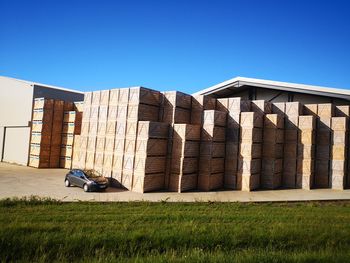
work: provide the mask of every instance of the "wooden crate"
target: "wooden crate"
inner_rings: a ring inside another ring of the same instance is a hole
[[[107,121],[108,115],[108,105],[100,105],[99,107],[98,120],[101,121],[105,121],[103,122]]]
[[[68,107],[67,108],[66,103],[71,103],[69,102],[65,102],[64,111],[69,111],[73,110],[82,114],[84,106],[84,102],[82,101],[77,101],[73,103],[73,107]]]
[[[335,106],[335,113],[334,113],[336,117],[349,117],[350,115],[350,106],[348,105],[342,105],[340,106]]]
[[[275,102],[277,103],[272,103],[272,114],[278,114],[282,116],[285,116],[286,108],[286,103],[284,102]]]
[[[124,154],[129,154],[133,155],[135,153],[136,147],[136,139],[125,139],[124,152]]]
[[[254,159],[242,158],[238,158],[238,169],[239,173],[244,174],[253,174],[260,173],[261,171],[261,159]]]
[[[118,122],[117,120],[115,129],[115,137],[119,139],[125,138],[126,132],[126,122]]]
[[[224,112],[228,112],[229,106],[229,99],[227,98],[219,98],[218,100],[217,98],[216,109],[216,110]]]
[[[209,141],[224,142],[226,138],[225,133],[226,132],[225,127],[221,127],[212,125],[204,124],[201,131],[201,141]]]
[[[223,142],[215,142],[210,141],[206,142],[201,142],[200,147],[200,156],[211,156],[215,158],[217,157],[224,158],[225,156],[225,143]]]
[[[261,143],[263,138],[263,129],[261,128],[244,128],[240,129],[240,141],[246,143]],[[265,130],[264,131],[265,133]],[[264,139],[265,141],[265,138]]]
[[[231,97],[233,98],[228,98],[228,110],[231,114],[232,113],[249,112],[251,109],[251,101],[249,100],[245,100],[240,97]]]
[[[133,88],[130,88],[129,93],[129,102],[128,100],[129,105],[134,105],[145,104],[159,106],[160,102],[160,92],[158,91],[153,90],[141,87],[137,87]]]
[[[203,114],[204,120],[203,118],[203,123],[207,125],[212,125],[225,127],[226,125],[226,120],[227,114],[228,113],[214,110],[204,110]]]
[[[149,138],[145,139],[141,138],[138,138],[136,142],[136,147],[135,151],[136,153],[141,155],[156,156],[165,156],[167,153],[167,149],[168,141],[165,139],[159,139]]]
[[[98,127],[98,122],[95,120],[91,121],[89,123],[89,130],[88,135],[95,135],[95,136],[97,135]],[[72,125],[73,124],[67,124],[67,125],[71,126],[72,130],[74,126],[74,124]]]
[[[107,122],[105,121],[100,121],[100,119],[97,125],[97,135],[100,136],[105,136],[107,131]]]
[[[75,111],[64,111],[63,123],[64,122],[75,122],[77,114],[77,112]]]
[[[87,150],[86,154],[85,163],[85,168],[88,169],[94,169],[94,165],[95,151],[93,151]]]
[[[34,143],[30,144],[30,155],[45,156],[49,156],[50,154],[51,145],[50,144],[46,145],[40,144],[32,144]]]
[[[247,174],[243,174],[238,176],[238,180],[239,180],[237,184],[239,185],[242,191],[250,192],[251,191],[258,189],[260,186],[260,174],[253,174],[245,175]]]
[[[171,173],[175,173],[179,174],[181,173],[186,174],[193,173],[197,173],[198,169],[198,158],[196,157],[176,157],[178,158],[173,157],[171,161]]]
[[[165,107],[163,106],[160,110],[160,120],[165,123],[171,124],[178,123],[185,123],[190,124],[191,122],[191,110],[178,107]]]
[[[264,159],[261,166],[261,170],[262,174],[267,175],[271,175],[277,173],[281,173],[283,169],[283,159],[279,159],[275,158],[276,159]],[[262,179],[261,181],[263,181]]]
[[[91,135],[93,136],[88,136],[87,139],[87,150],[91,151],[95,151],[96,147],[96,144],[97,136],[95,136]]]
[[[108,115],[107,120],[110,121],[115,121],[117,120],[118,112],[118,107],[116,104],[115,106],[113,105],[114,106],[109,105],[108,108]]]
[[[102,171],[103,176],[107,177],[111,177],[112,176],[113,158],[113,152],[105,151],[104,152],[103,166]]]
[[[62,133],[61,138],[61,140],[62,144],[67,145],[73,145],[74,141],[74,134],[66,133]]]
[[[163,173],[165,172],[166,158],[165,156],[144,156],[136,155],[135,158],[135,163],[134,170],[143,173],[147,174],[150,173]]]
[[[252,159],[257,158],[261,158],[262,154],[262,144],[260,143],[241,143],[240,146],[240,156],[246,158]]]
[[[199,159],[199,172],[202,173],[223,173],[225,170],[225,163],[224,158],[214,158],[205,156],[201,156]]]
[[[129,100],[129,95],[130,89],[128,88],[123,88],[119,89],[118,105],[127,105]]]
[[[198,176],[198,189],[202,191],[209,191],[223,188],[224,184],[224,174],[222,173],[212,173],[200,172]]]
[[[109,104],[110,108],[112,106],[116,106],[118,105],[119,95],[119,89],[112,89],[110,90],[109,99]]]
[[[84,107],[87,106],[91,105],[92,101],[92,92],[85,92],[84,95]]]
[[[105,136],[97,136],[96,139],[96,144],[95,149],[98,151],[103,151],[105,147]]]
[[[169,186],[169,191],[173,191],[179,193],[187,191],[194,190],[197,188],[197,180],[198,176],[197,173],[189,174],[177,173],[173,173],[170,175]]]
[[[128,109],[127,116],[128,121],[135,121],[133,122],[142,121],[152,121],[157,122],[159,119],[159,107],[157,106],[142,104],[139,104],[135,105],[128,105]]]
[[[36,144],[50,145],[51,141],[51,134],[43,134],[40,132],[32,132],[31,135],[31,141],[29,142]]]
[[[192,97],[192,111],[195,110],[201,110],[199,111],[208,110],[215,110],[216,106],[216,99],[209,96],[203,95],[196,95]]]
[[[201,130],[199,125],[179,124],[174,124],[173,127],[173,136],[175,140],[177,138],[182,140],[199,141],[200,139],[200,130]]]
[[[33,109],[35,110],[38,109],[52,109],[54,104],[54,100],[52,99],[39,98],[35,98],[34,101]]]
[[[60,154],[61,157],[72,157],[73,155],[73,147],[70,145],[61,145]]]
[[[322,104],[318,104],[317,109],[317,115],[322,118],[323,117],[330,118],[334,116],[335,109],[334,104],[330,103],[324,103]]]
[[[297,161],[296,157],[295,159],[288,158],[288,159],[285,158],[283,163],[283,167],[282,182],[283,187],[288,188],[296,188],[296,179],[297,165]]]
[[[108,120],[106,124],[106,133],[105,131],[106,136],[115,136],[116,132],[116,128],[117,122],[114,120]]]
[[[117,114],[117,121],[124,120],[128,119],[127,118],[128,110],[128,105],[118,105]]]
[[[50,109],[34,109],[33,112],[32,120],[35,121],[41,121],[45,123],[50,122],[52,122],[53,114],[52,108]]]
[[[124,153],[125,139],[120,139],[116,138],[115,140],[114,149],[115,152],[121,155]]]
[[[310,130],[315,129],[316,125],[315,127],[316,122],[315,121],[315,117],[311,115],[307,116],[299,116],[299,121],[298,125],[299,129],[306,130]]]
[[[318,104],[305,104],[303,108],[303,114],[306,115],[317,116],[318,108]]]
[[[73,153],[72,168],[77,169],[85,169],[85,168],[86,150],[75,149],[75,147]]]
[[[240,115],[240,123],[241,127],[251,128],[255,127],[262,128],[263,126],[263,117],[260,115],[254,112],[242,112]]]
[[[285,115],[289,117],[293,116],[297,116],[302,115],[303,109],[303,107],[301,103],[299,102],[286,102],[285,105]]]
[[[72,167],[72,161],[71,157],[69,157],[61,156],[60,158],[60,162],[59,166],[60,168],[71,169]]]
[[[100,107],[99,105],[91,105],[90,110],[90,115],[89,119],[92,120],[97,121],[99,117],[99,113]],[[84,111],[85,113],[85,110]]]
[[[169,108],[179,107],[185,109],[191,109],[192,96],[178,91],[165,91],[167,92],[162,92],[163,96],[162,95],[163,99],[162,106],[165,107],[171,107]]]
[[[105,139],[105,146],[104,150],[106,151],[113,152],[115,144],[115,136],[106,136]]]
[[[251,105],[251,111],[257,113],[259,115],[270,114],[272,111],[272,103],[264,100],[252,100]]]
[[[49,168],[50,166],[49,157],[47,156],[42,157],[40,156],[30,155],[29,158],[29,165],[30,167],[39,168]]]
[[[132,191],[142,193],[160,190],[164,189],[164,173],[146,174],[142,174],[135,173],[134,176],[133,180]]]
[[[50,122],[36,121],[32,121],[32,132],[39,132],[45,135],[47,135],[51,134],[52,130],[52,121]]]
[[[94,91],[93,90],[92,95],[91,105],[97,106],[100,105],[101,91]]]
[[[110,90],[101,90],[100,93],[100,98],[99,105],[102,106],[100,105],[104,106],[108,106],[109,104],[109,102]]]
[[[266,128],[283,129],[284,127],[284,119],[282,115],[278,114],[266,114],[264,117],[264,127]]]
[[[94,168],[93,169],[99,173],[102,174],[103,170],[103,165],[104,151],[96,151],[95,154],[94,164]]]
[[[168,124],[159,122],[143,121],[139,121],[138,124],[137,134],[137,138],[151,138],[166,139],[168,138],[169,126]]]

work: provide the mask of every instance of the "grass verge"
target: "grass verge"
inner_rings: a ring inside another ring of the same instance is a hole
[[[31,198],[19,200],[8,199],[0,201],[0,261],[45,262],[63,262],[70,261],[93,262],[258,262],[350,262],[350,202],[269,203],[259,204],[249,203],[151,203],[143,202],[121,203],[63,203],[50,199]]]

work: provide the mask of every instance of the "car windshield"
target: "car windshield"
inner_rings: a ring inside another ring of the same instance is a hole
[[[97,171],[93,170],[85,170],[84,173],[86,177],[90,179],[95,178],[101,177],[101,176]]]

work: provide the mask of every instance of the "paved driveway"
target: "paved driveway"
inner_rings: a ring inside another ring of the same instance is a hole
[[[41,197],[49,197],[65,201],[160,201],[164,200],[169,201],[182,201],[186,202],[205,201],[230,201],[253,202],[268,201],[287,201],[310,200],[350,200],[350,190],[342,190],[344,191],[325,189],[320,189],[308,191],[304,190],[283,190],[246,192],[236,191],[198,192],[177,193],[160,192],[140,194],[116,188],[109,188],[106,192],[98,193],[85,193],[82,189],[75,187],[64,187],[64,176],[68,170],[62,169],[38,169],[22,166],[13,165],[5,163],[0,163],[0,199],[10,197],[22,197],[34,195]]]

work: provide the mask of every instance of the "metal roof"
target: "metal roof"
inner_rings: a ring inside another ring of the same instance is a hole
[[[228,92],[241,90],[245,86],[251,86],[270,89],[281,90],[322,96],[327,96],[349,100],[350,100],[350,90],[346,89],[339,89],[327,87],[309,85],[293,83],[275,81],[259,79],[251,78],[239,77],[235,77],[235,78],[228,80],[208,88],[204,89],[193,94],[194,95],[212,95],[219,96]]]
[[[0,78],[7,79],[15,81],[22,82],[29,85],[34,86],[39,86],[47,88],[55,89],[60,90],[71,92],[82,94],[84,94],[84,92],[79,91],[71,89],[64,88],[50,85],[40,83],[24,80],[19,79],[10,77],[2,76],[0,76]]]

